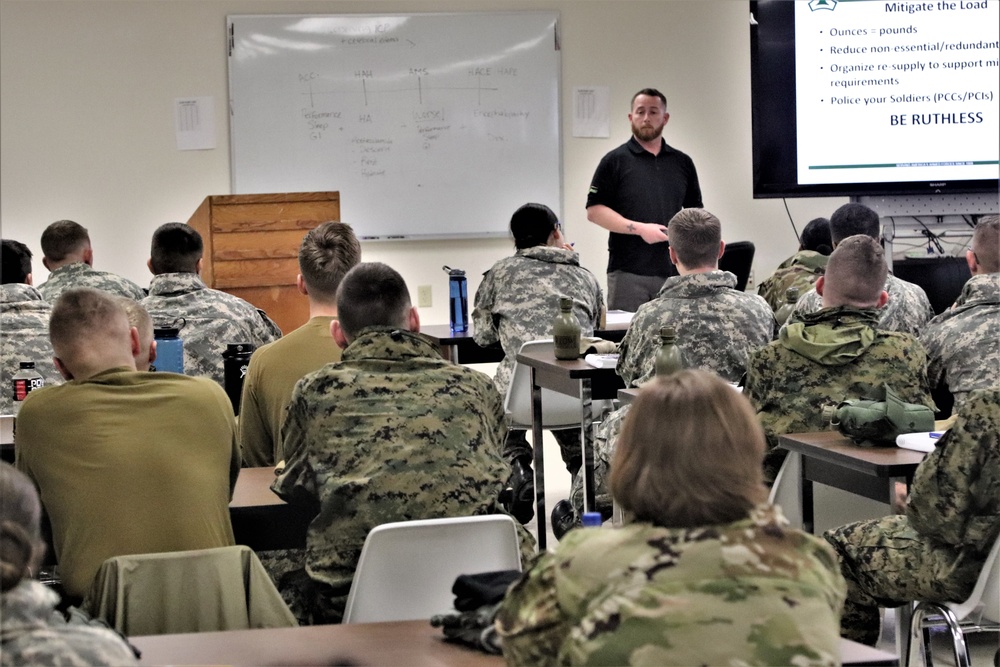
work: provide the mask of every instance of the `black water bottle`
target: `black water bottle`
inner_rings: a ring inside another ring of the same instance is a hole
[[[223,354],[225,390],[231,402],[235,414],[239,416],[239,409],[243,384],[254,347],[251,343],[230,343]]]

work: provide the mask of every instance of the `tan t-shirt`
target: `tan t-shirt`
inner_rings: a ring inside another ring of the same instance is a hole
[[[52,524],[54,545],[64,585],[69,595],[85,596],[101,563],[112,556],[220,547],[234,544],[228,505],[239,471],[240,458],[232,409],[225,392],[211,380],[168,373],[139,372],[122,367],[107,370],[89,379],[36,390],[25,400],[17,420],[16,444],[17,466],[35,481]]]
[[[262,346],[252,355],[243,388],[240,407],[239,433],[244,465],[249,467],[274,465],[284,458],[280,431],[286,408],[296,384],[303,376],[341,358],[341,351],[332,338],[329,328],[334,317],[318,316],[312,318],[304,325],[275,342]]]

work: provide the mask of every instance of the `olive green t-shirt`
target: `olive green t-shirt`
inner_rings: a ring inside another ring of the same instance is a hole
[[[286,408],[296,384],[303,376],[341,358],[341,351],[332,338],[329,328],[334,317],[318,316],[312,318],[304,325],[275,342],[262,346],[252,355],[243,387],[240,406],[239,435],[244,465],[248,467],[271,466],[284,458],[280,431]]]
[[[25,400],[16,422],[16,463],[38,486],[43,504],[51,520],[55,550],[66,592],[74,596],[85,596],[101,563],[112,556],[222,547],[234,544],[228,505],[239,471],[240,458],[232,408],[224,390],[211,380],[161,372],[141,372],[122,367],[106,370],[88,379],[36,390]]]

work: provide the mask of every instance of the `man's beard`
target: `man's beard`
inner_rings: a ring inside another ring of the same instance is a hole
[[[633,133],[636,137],[638,139],[645,142],[654,141],[662,136],[663,126],[657,127],[637,127],[633,125]]]

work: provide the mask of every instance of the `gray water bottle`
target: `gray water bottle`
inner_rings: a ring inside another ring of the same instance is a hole
[[[171,327],[154,328],[154,336],[156,343],[156,358],[154,364],[150,366],[151,371],[170,372],[184,374],[184,364],[183,343],[179,336],[179,329]]]

